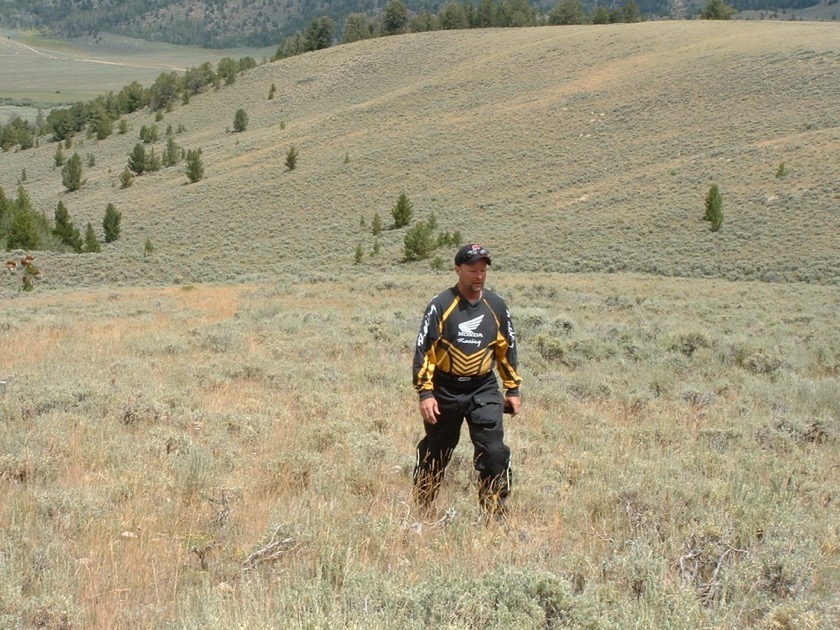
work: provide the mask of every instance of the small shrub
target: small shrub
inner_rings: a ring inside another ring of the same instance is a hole
[[[298,152],[293,145],[288,151],[286,155],[285,165],[288,171],[292,171],[296,168],[298,156]]]
[[[121,188],[125,189],[131,186],[135,177],[127,165],[121,174],[120,173],[119,179],[121,184]]]

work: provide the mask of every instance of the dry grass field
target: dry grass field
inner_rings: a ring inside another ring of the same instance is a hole
[[[147,111],[129,116],[130,132],[100,141],[77,137],[68,151],[96,155],[81,191],[65,193],[52,144],[0,156],[0,187],[14,197],[23,168],[32,203],[50,216],[61,199],[77,224],[100,226],[108,202],[122,211],[122,237],[96,254],[38,253],[43,278],[26,294],[11,273],[0,276],[0,457],[0,628],[696,628],[829,629],[840,626],[840,303],[838,239],[840,224],[840,56],[834,24],[684,22],[422,34],[368,41],[261,65],[227,86],[193,98],[156,121]],[[421,515],[409,501],[413,449],[422,432],[408,369],[422,307],[455,277],[402,259],[405,230],[386,229],[376,242],[369,229],[374,212],[386,219],[400,192],[407,193],[420,220],[434,212],[443,228],[487,244],[495,255],[489,283],[510,302],[520,342],[525,411],[506,425],[516,474],[511,517],[488,526],[479,519],[469,445],[458,447],[435,514]],[[188,185],[181,165],[140,177],[126,190],[117,181],[143,124],[184,129],[174,137],[185,148],[202,148],[206,178]],[[725,219],[717,234],[702,220],[704,195],[713,182],[722,188]],[[230,132],[240,106],[251,119],[246,132]],[[295,171],[282,165],[291,145],[301,154]]]
[[[263,56],[270,57],[274,51],[267,49],[234,49],[212,50],[148,42],[103,33],[99,36],[66,40],[48,38],[34,32],[0,29],[0,98],[27,99],[36,103],[70,103],[90,100],[109,91],[119,92],[121,88],[135,80],[148,88],[162,72],[181,71],[198,66],[206,61],[214,65],[226,55],[236,59],[245,56],[253,56],[258,62]]]

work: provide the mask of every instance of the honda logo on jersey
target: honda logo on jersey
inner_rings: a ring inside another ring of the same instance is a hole
[[[474,319],[458,324],[459,334],[465,337],[483,337],[483,334],[475,332],[475,329],[479,327],[484,318],[483,314]]]

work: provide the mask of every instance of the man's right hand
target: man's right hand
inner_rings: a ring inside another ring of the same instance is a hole
[[[433,396],[420,401],[420,413],[423,420],[430,424],[437,424],[437,418],[440,413],[437,401]]]

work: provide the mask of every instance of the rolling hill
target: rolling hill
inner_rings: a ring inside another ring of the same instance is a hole
[[[402,263],[405,230],[385,230],[376,256],[370,226],[376,212],[389,224],[391,207],[403,191],[415,205],[415,221],[435,215],[442,230],[460,230],[465,239],[485,242],[496,252],[497,268],[515,272],[633,272],[677,276],[837,284],[839,279],[840,185],[836,176],[840,133],[840,57],[836,24],[695,21],[424,33],[370,40],[264,64],[240,75],[234,84],[198,96],[156,120],[148,110],[128,116],[129,132],[102,140],[77,138],[67,153],[95,160],[82,190],[67,194],[54,164],[55,144],[0,155],[0,187],[13,196],[25,168],[25,188],[36,208],[48,214],[63,200],[76,224],[100,226],[108,202],[122,212],[123,236],[100,255],[40,254],[45,287],[216,282],[258,280],[284,273],[326,275],[357,268],[360,273],[428,269],[428,262]],[[187,185],[183,164],[137,178],[132,187],[121,190],[118,179],[144,125],[183,130],[174,137],[183,149],[201,149],[206,172],[203,181]],[[705,193],[714,182],[724,195],[722,231],[712,234],[703,218]],[[245,132],[232,133],[234,113],[242,108],[250,120]],[[291,146],[299,151],[298,167],[289,173],[283,163]],[[352,264],[357,244],[367,252],[359,268]],[[155,244],[155,256],[144,258],[145,239]],[[272,83],[277,97],[267,99]]]

